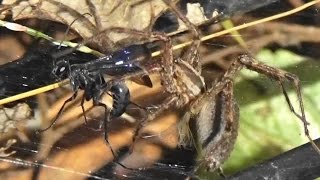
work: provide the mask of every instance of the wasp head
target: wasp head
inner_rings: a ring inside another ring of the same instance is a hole
[[[52,73],[53,75],[61,79],[67,78],[70,72],[70,65],[69,61],[65,60],[59,60],[61,61],[57,61],[54,65],[54,67]]]

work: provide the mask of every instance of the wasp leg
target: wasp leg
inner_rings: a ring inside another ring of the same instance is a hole
[[[82,109],[85,122],[85,124],[88,124],[88,120],[87,119],[85,110],[84,105],[85,96],[83,95],[82,99],[81,100],[81,104],[80,105]]]
[[[64,102],[58,113],[52,122],[49,126],[43,129],[38,130],[38,132],[42,133],[43,132],[49,129],[54,126],[58,119],[61,115],[67,103],[71,102],[72,101],[76,98],[78,91],[75,91],[73,95]]]

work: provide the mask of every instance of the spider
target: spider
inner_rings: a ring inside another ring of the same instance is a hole
[[[220,77],[214,80],[211,84],[207,85],[204,83],[204,79],[201,75],[201,65],[198,50],[200,43],[200,35],[197,29],[176,7],[174,3],[169,0],[163,0],[187,26],[191,31],[194,38],[193,42],[186,52],[181,57],[175,58],[173,56],[172,47],[170,38],[163,34],[155,33],[149,35],[164,42],[163,53],[161,60],[161,68],[160,73],[163,87],[169,95],[158,107],[155,111],[151,111],[144,119],[140,121],[134,136],[134,140],[139,137],[139,131],[144,125],[151,121],[170,108],[185,109],[185,113],[180,121],[180,138],[181,144],[185,143],[188,136],[183,128],[188,125],[191,118],[195,119],[197,127],[197,136],[203,151],[203,156],[198,166],[203,166],[209,170],[213,171],[221,167],[223,163],[229,156],[235,143],[238,132],[239,120],[239,109],[233,94],[233,78],[242,68],[246,68],[255,71],[268,77],[278,82],[289,108],[297,118],[301,120],[303,124],[305,134],[318,152],[320,152],[318,147],[314,143],[310,136],[307,128],[308,124],[305,115],[301,92],[301,87],[299,79],[296,75],[290,73],[264,64],[255,59],[252,55],[240,55],[237,60],[233,62],[227,71]],[[284,86],[287,81],[293,84],[298,98],[299,104],[300,114],[294,109]],[[143,34],[137,31],[133,33],[136,33],[143,36]]]

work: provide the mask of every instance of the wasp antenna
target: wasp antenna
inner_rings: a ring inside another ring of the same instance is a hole
[[[68,27],[64,34],[63,38],[60,43],[58,47],[58,49],[60,49],[63,42],[64,42],[65,38],[69,32],[71,27],[75,22],[81,18],[83,18],[87,15],[89,15],[91,17],[93,16],[89,13],[85,13],[83,14],[79,17],[73,20]]]

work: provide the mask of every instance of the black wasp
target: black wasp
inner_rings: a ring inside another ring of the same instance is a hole
[[[62,59],[56,62],[55,66],[53,69],[53,74],[60,79],[69,78],[72,89],[74,93],[70,98],[65,101],[58,114],[50,126],[41,131],[46,130],[53,126],[55,122],[62,112],[65,105],[76,97],[79,89],[85,90],[81,103],[82,108],[84,109],[83,104],[84,100],[88,101],[92,99],[94,106],[103,106],[107,112],[107,106],[99,101],[105,92],[110,91],[113,98],[113,108],[110,113],[111,117],[120,117],[125,111],[130,102],[130,93],[128,88],[122,80],[124,76],[128,76],[138,74],[144,74],[139,62],[151,58],[151,54],[145,46],[141,45],[132,45],[113,53],[85,63],[70,64],[69,59]],[[151,86],[151,80],[146,76],[143,77],[147,85]],[[105,81],[104,75],[107,75],[110,79],[109,81]],[[81,60],[77,61],[81,63]]]
[[[67,53],[70,48],[53,46],[43,42],[39,42],[28,49],[24,56],[18,59],[0,66],[0,98],[4,98],[31,90],[69,78],[71,87],[74,93],[69,99],[65,101],[63,105],[49,127],[38,131],[42,132],[53,126],[63,111],[65,105],[76,97],[79,89],[84,90],[84,95],[82,99],[81,105],[84,111],[83,105],[84,100],[88,101],[92,99],[94,106],[103,106],[105,110],[106,121],[110,118],[121,116],[125,112],[127,107],[130,103],[130,93],[128,88],[123,81],[123,77],[134,76],[137,74],[142,74],[141,79],[133,79],[147,86],[152,86],[151,81],[142,68],[144,60],[151,58],[151,54],[145,45],[132,45],[124,48],[105,56],[98,58],[96,56],[76,51],[61,55],[65,50]],[[113,106],[109,116],[106,105],[100,102],[102,95],[106,92],[110,92],[113,99]],[[34,107],[36,104],[32,98],[28,98],[26,101]],[[105,130],[106,132],[107,124],[104,121]],[[105,132],[105,138],[107,142],[107,133]],[[85,121],[86,117],[84,113]]]
[[[110,118],[122,116],[121,115],[125,112],[127,107],[130,103],[130,93],[128,88],[123,81],[124,78],[139,75],[146,75],[141,77],[146,86],[152,86],[151,81],[142,67],[141,68],[141,63],[151,58],[151,54],[144,45],[131,45],[115,52],[97,59],[83,63],[78,58],[78,63],[70,63],[68,59],[61,58],[55,63],[52,73],[60,79],[69,78],[72,89],[74,93],[70,98],[66,100],[60,109],[56,117],[47,128],[40,130],[42,132],[52,127],[62,113],[64,108],[67,103],[75,99],[79,89],[85,90],[81,102],[81,106],[84,113],[85,113],[83,105],[85,100],[88,101],[92,99],[94,106],[102,106],[105,110],[105,118],[103,122],[104,128],[104,136],[107,143],[111,150],[113,155],[115,155],[110,144],[109,145],[107,134],[107,123]],[[113,99],[113,107],[109,114],[106,105],[100,101],[105,92],[110,92]],[[85,120],[86,122],[86,115],[84,115]]]
[[[51,45],[47,43],[39,42],[29,47],[25,54],[20,58],[7,63],[0,66],[0,99],[5,98],[25,92],[38,88],[60,81],[57,77],[52,75],[52,70],[54,67],[54,61],[58,60],[58,61],[62,58],[54,59],[51,54],[57,51],[64,51],[65,49],[63,46],[62,49],[58,50],[56,46]],[[72,64],[79,62],[79,59],[85,59],[81,62],[87,62],[96,59],[97,57],[93,55],[80,52],[77,51],[63,56],[63,59],[68,61]],[[32,97],[26,99],[29,105],[33,107],[37,105]],[[16,104],[16,102],[9,104],[9,106]]]

